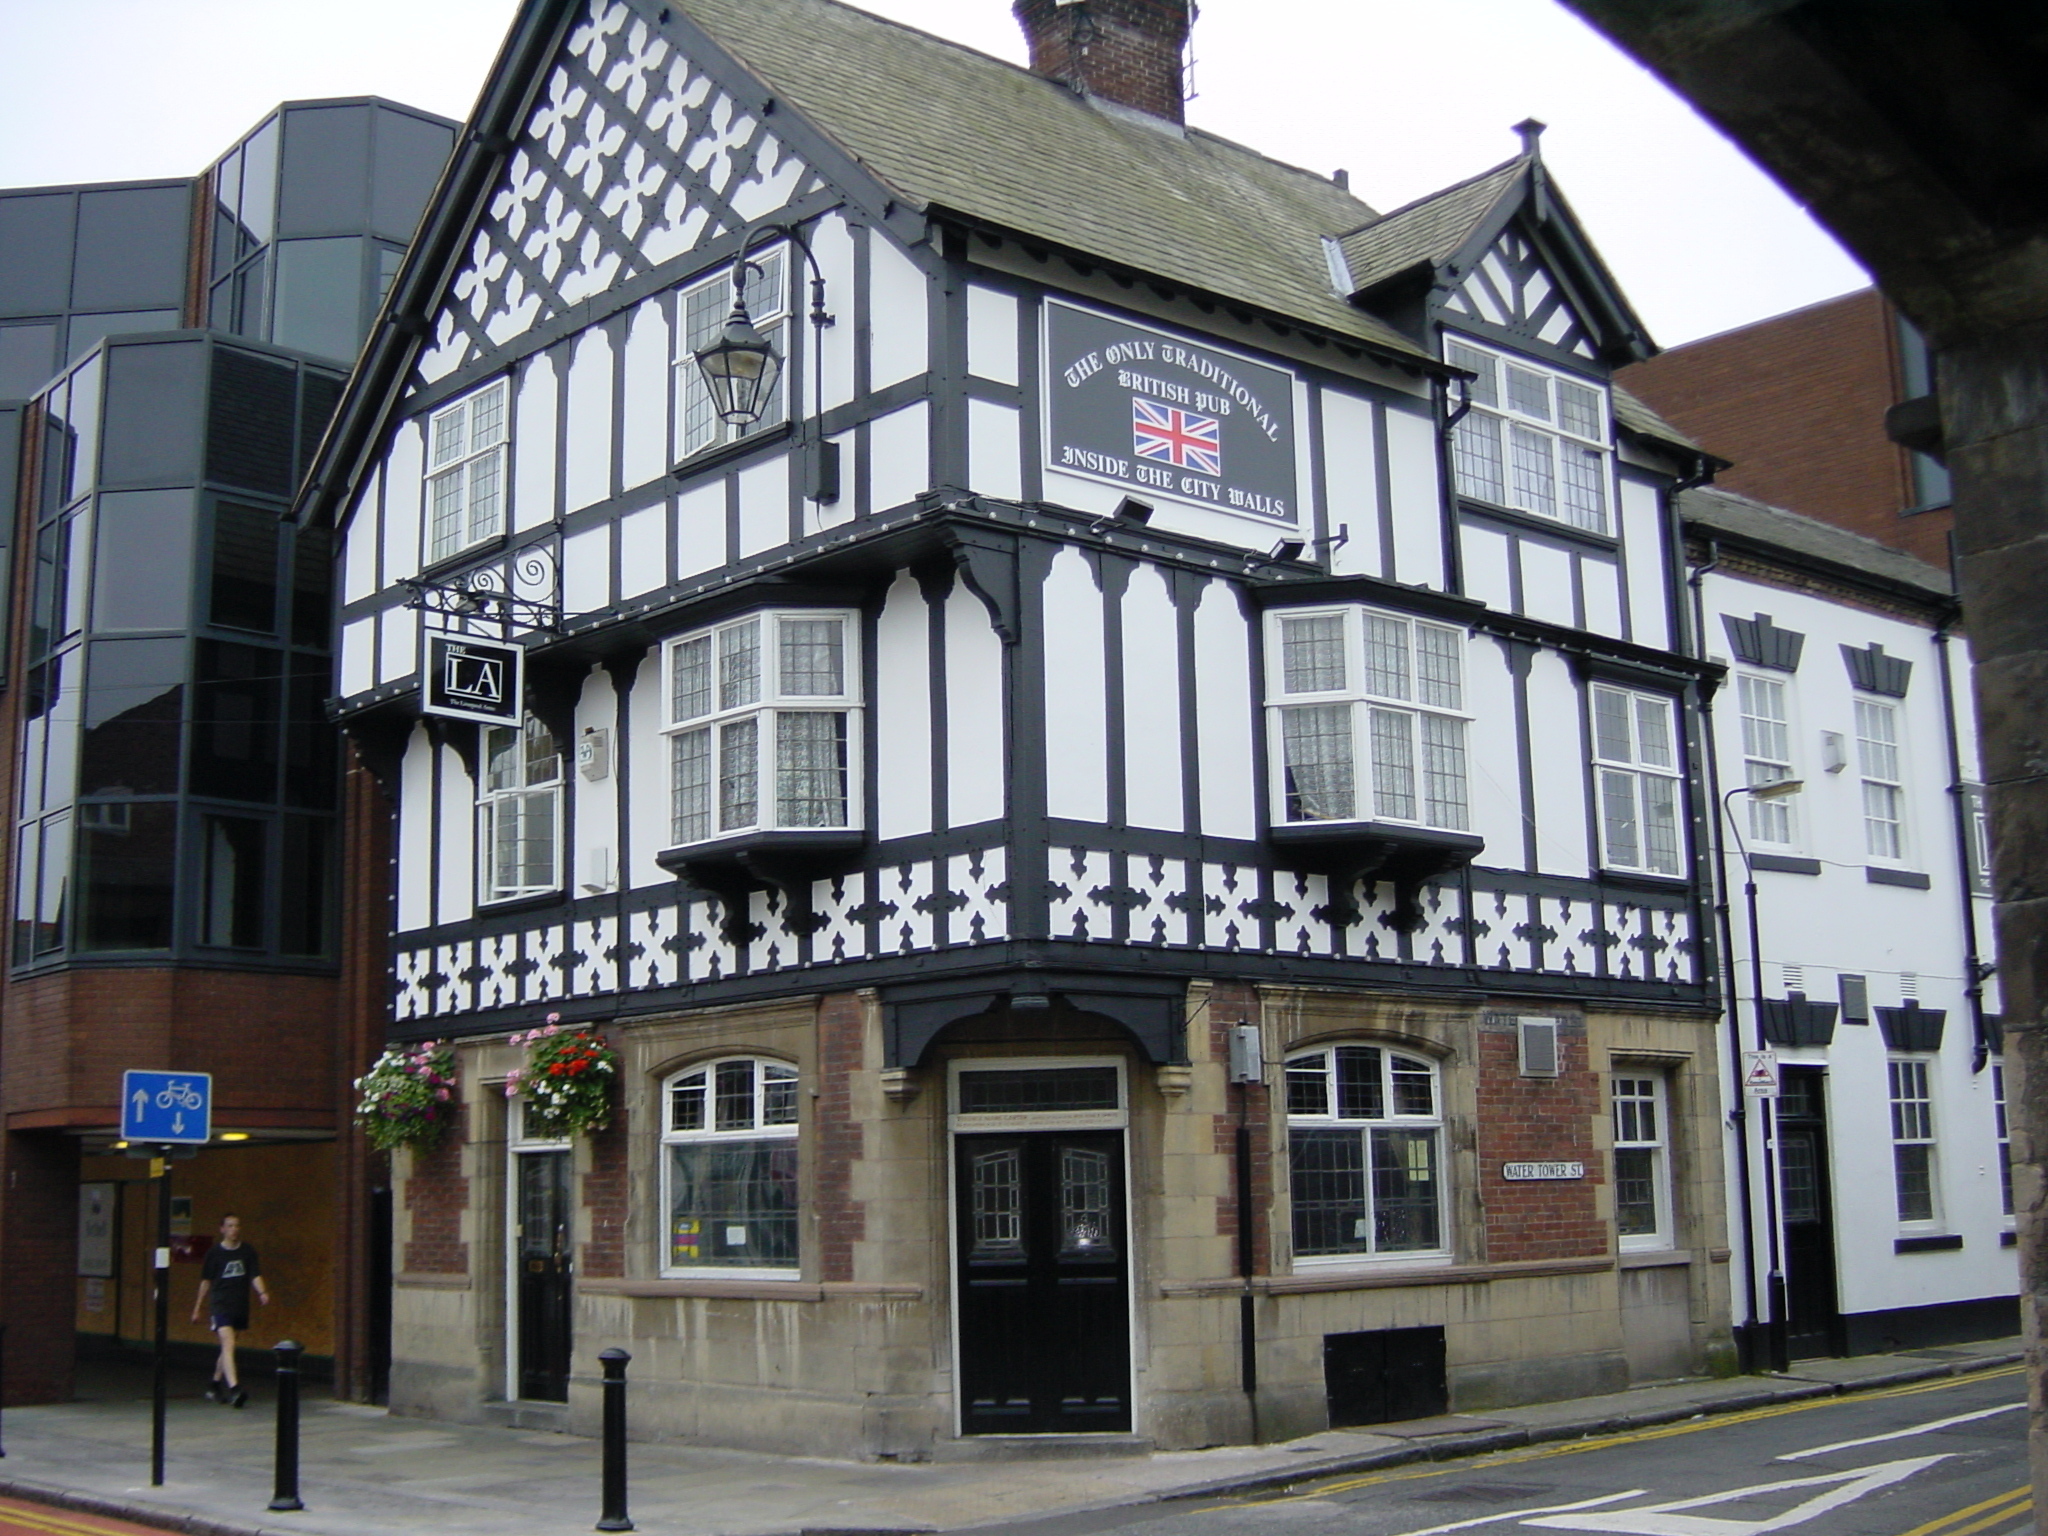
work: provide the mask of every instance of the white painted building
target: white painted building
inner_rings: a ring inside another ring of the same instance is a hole
[[[535,0],[524,7],[300,507],[339,528],[343,579],[338,712],[392,801],[392,862],[358,889],[390,904],[392,1035],[458,1041],[468,1119],[456,1143],[400,1165],[392,1400],[415,1412],[588,1423],[599,1348],[634,1351],[636,1427],[723,1443],[917,1458],[958,1437],[1089,1432],[1179,1447],[1564,1395],[1727,1363],[1714,958],[1695,719],[1709,666],[1689,654],[1673,488],[1703,457],[1609,382],[1650,348],[1536,151],[1396,213],[1178,121],[1186,0],[1018,0],[1038,72],[1019,70],[825,0]],[[506,1036],[553,1015],[603,1029],[624,1063],[612,1129],[572,1144],[535,1136],[498,1088],[521,1058]],[[698,353],[724,333],[762,336],[781,366],[757,420],[733,426],[712,407]],[[424,692],[487,717],[497,641],[525,665],[504,724],[422,712]]]
[[[1704,649],[1730,669],[1710,708],[1718,795],[1727,800],[1724,872],[1731,905],[1726,956],[1735,1008],[1723,1039],[1730,1054],[1758,1049],[1753,956],[1761,960],[1764,1046],[1777,1052],[1784,1087],[1776,1104],[1775,1183],[1764,1158],[1763,1100],[1749,1099],[1748,1172],[1731,1156],[1731,1225],[1738,1250],[1737,1318],[1769,1320],[1774,1221],[1791,1355],[1863,1353],[2016,1333],[2018,1283],[1998,1025],[1998,994],[1967,642],[1945,573],[1857,535],[1727,493],[1700,489],[1681,498]],[[1804,787],[1780,800],[1756,800],[1745,790],[1788,779]],[[1746,917],[1744,850],[1756,885],[1756,946]]]

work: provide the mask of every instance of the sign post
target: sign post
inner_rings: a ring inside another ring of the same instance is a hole
[[[129,1070],[122,1075],[121,1134],[125,1142],[158,1144],[158,1155],[151,1160],[151,1174],[158,1184],[158,1227],[153,1266],[155,1278],[151,1485],[162,1487],[164,1480],[168,1347],[168,1321],[171,1242],[171,1154],[175,1146],[204,1144],[210,1137],[211,1075]]]

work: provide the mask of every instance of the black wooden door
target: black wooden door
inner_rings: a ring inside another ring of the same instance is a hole
[[[520,1153],[515,1159],[518,1183],[516,1236],[518,1377],[520,1398],[566,1402],[571,1353],[571,1302],[573,1270],[570,1230],[570,1153],[562,1152]]]
[[[1787,1308],[1788,1354],[1793,1358],[1814,1358],[1843,1352],[1838,1304],[1825,1119],[1824,1074],[1820,1069],[1786,1068],[1777,1109],[1777,1122]]]
[[[956,1139],[958,1291],[963,1432],[972,1435],[1127,1431],[1131,1428],[1127,1241],[1124,1215],[1121,1131],[963,1135]]]

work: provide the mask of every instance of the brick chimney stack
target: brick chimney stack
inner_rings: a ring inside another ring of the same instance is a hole
[[[1184,60],[1193,12],[1192,0],[1014,0],[1013,10],[1027,37],[1033,72],[1069,85],[1082,94],[1129,107],[1180,125],[1184,120]]]

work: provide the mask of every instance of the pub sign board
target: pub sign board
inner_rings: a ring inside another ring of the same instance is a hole
[[[1166,497],[1293,526],[1298,521],[1293,373],[1240,355],[1060,301],[1045,304],[1046,469],[1107,482],[1143,498]]]
[[[441,630],[424,630],[424,659],[422,669],[422,711],[428,714],[514,727],[521,723],[523,706],[523,649],[519,646]]]

